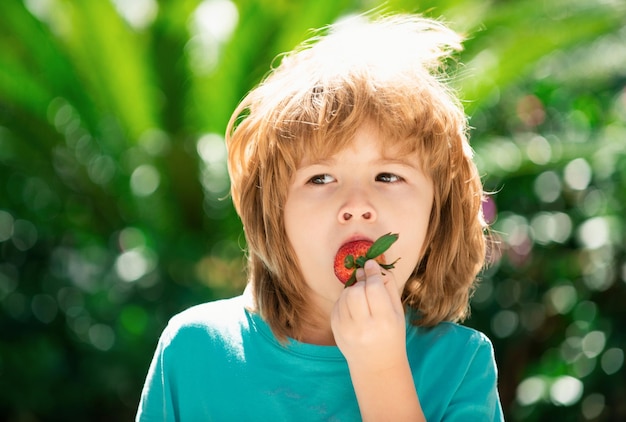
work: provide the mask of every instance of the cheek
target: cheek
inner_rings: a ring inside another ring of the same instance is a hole
[[[288,241],[289,241],[301,267],[307,267],[307,257],[312,256],[316,246],[320,243],[316,236],[319,232],[318,227],[310,209],[312,204],[305,201],[300,201],[293,199],[288,201],[285,205],[284,216],[284,223]]]
[[[307,229],[311,224],[310,220],[307,224],[306,211],[301,204],[294,201],[287,201],[284,212],[284,223],[286,232],[288,239],[295,248],[300,243],[302,238],[306,235],[305,233]]]
[[[430,206],[422,206],[415,206],[408,214],[410,223],[405,224],[400,231],[400,236],[396,250],[391,249],[390,259],[400,258],[397,265],[397,269],[396,276],[402,279],[397,281],[403,283],[410,277],[427,248],[426,242],[428,234],[430,219]]]
[[[291,241],[297,227],[301,224],[301,220],[300,222],[298,217],[302,215],[302,211],[300,208],[300,203],[294,198],[292,194],[288,194],[287,198],[285,202],[283,213],[283,220],[287,234]]]
[[[420,249],[417,244],[412,244],[402,249],[403,251],[397,264],[396,263],[397,270],[396,275],[399,279],[398,281],[404,284],[408,279],[413,272],[417,265],[421,257]]]

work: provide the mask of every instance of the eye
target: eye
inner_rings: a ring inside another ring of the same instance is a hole
[[[331,175],[327,174],[320,174],[312,177],[308,180],[309,185],[310,184],[321,185],[331,183],[335,181],[335,180]]]
[[[404,179],[401,177],[392,173],[381,173],[376,176],[375,180],[378,182],[389,183],[394,183],[403,181]]]

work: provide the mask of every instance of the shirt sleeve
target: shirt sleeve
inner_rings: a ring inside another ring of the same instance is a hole
[[[447,422],[463,422],[471,420],[482,421],[504,421],[502,409],[497,388],[497,370],[493,348],[489,339],[481,333],[477,333],[469,341],[475,343],[473,348],[468,347],[468,350],[475,350],[462,381],[453,396],[443,420]]]
[[[174,410],[170,380],[166,371],[165,358],[165,351],[170,337],[166,328],[159,340],[155,353],[151,362],[143,388],[139,405],[135,420],[136,422],[165,421],[176,421]]]

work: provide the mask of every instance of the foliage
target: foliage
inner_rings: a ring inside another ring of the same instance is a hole
[[[240,98],[263,76],[274,57],[309,36],[308,29],[322,26],[350,13],[360,13],[378,5],[369,1],[204,0],[138,1],[2,0],[0,16],[0,418],[10,421],[132,419],[155,343],[169,316],[193,304],[235,294],[244,286],[242,229],[229,201],[222,132],[229,115]],[[626,192],[626,39],[626,5],[618,1],[573,0],[467,1],[421,1],[418,10],[446,20],[469,36],[457,70],[457,83],[471,117],[473,145],[491,197],[484,205],[498,243],[473,302],[472,324],[493,338],[500,369],[501,393],[508,420],[620,420],[626,418],[624,368],[625,331],[620,319],[626,301],[624,235]],[[384,3],[383,11],[416,11],[415,2],[395,0]]]

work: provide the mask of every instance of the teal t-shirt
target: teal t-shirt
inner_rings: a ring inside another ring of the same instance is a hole
[[[361,419],[347,364],[339,349],[334,346],[319,346],[290,340],[287,344],[281,344],[260,316],[246,309],[244,296],[198,305],[173,317],[161,336],[146,379],[136,419],[143,421],[357,421]],[[491,343],[481,332],[452,323],[443,323],[429,329],[407,325],[407,350],[418,396],[427,421],[499,421],[503,419],[497,388],[497,372]]]

